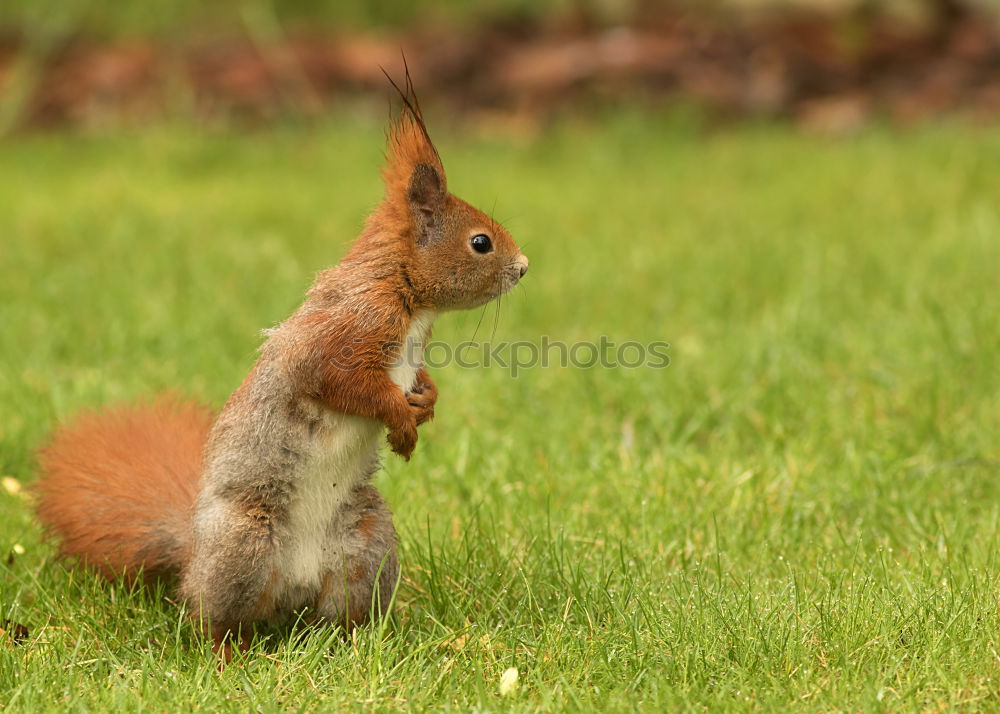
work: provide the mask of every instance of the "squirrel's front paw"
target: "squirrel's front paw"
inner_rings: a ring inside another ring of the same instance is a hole
[[[404,423],[401,427],[390,430],[388,434],[388,441],[393,451],[408,461],[415,447],[417,440],[417,424],[415,418]]]
[[[417,375],[416,385],[405,395],[407,400],[419,426],[434,417],[434,408],[438,395],[437,387],[425,369],[421,368]]]
[[[416,420],[418,426],[430,420],[434,417],[434,406],[436,401],[437,395],[436,391],[424,390],[418,390],[416,389],[406,394],[407,401]]]

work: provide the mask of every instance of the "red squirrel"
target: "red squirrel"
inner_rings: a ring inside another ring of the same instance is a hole
[[[178,576],[180,595],[193,618],[211,635],[215,649],[229,659],[233,642],[245,648],[244,635],[255,622],[279,620],[306,607],[319,620],[352,628],[386,612],[398,579],[396,536],[388,506],[370,482],[378,466],[378,440],[385,427],[392,450],[408,460],[417,442],[417,427],[433,417],[438,390],[422,364],[422,349],[438,313],[480,306],[515,287],[529,264],[508,232],[485,214],[448,192],[444,170],[408,81],[401,113],[390,123],[383,176],[385,194],[347,255],[335,266],[319,273],[302,304],[287,320],[267,332],[257,362],[215,419],[209,408],[171,398],[84,415],[58,429],[40,454],[37,513],[48,534],[59,541],[61,554],[86,562],[108,577]]]

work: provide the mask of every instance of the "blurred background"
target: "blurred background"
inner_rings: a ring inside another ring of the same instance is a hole
[[[86,127],[180,117],[209,122],[262,122],[291,117],[315,117],[339,106],[386,99],[386,83],[379,66],[398,71],[404,51],[422,95],[456,118],[511,122],[531,129],[563,113],[579,113],[627,102],[644,106],[690,108],[709,121],[777,117],[821,132],[846,133],[874,120],[907,123],[953,114],[988,123],[1000,116],[1000,0],[488,0],[482,1],[310,0],[144,0],[132,3],[89,0],[4,0],[0,5],[0,133],[61,126]]]

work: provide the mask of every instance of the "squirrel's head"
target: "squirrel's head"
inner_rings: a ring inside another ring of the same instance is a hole
[[[410,255],[407,274],[415,296],[422,303],[437,310],[464,309],[484,304],[513,288],[527,271],[528,261],[507,231],[484,213],[448,192],[445,172],[440,158],[428,134],[418,108],[407,102],[407,110],[390,126],[383,175],[386,191],[384,206],[393,216]]]

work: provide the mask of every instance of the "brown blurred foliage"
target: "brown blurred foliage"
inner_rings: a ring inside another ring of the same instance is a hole
[[[100,42],[74,37],[25,63],[25,43],[12,33],[0,42],[0,104],[7,103],[7,122],[16,127],[58,126],[150,118],[182,108],[200,118],[237,117],[260,121],[290,114],[320,114],[346,98],[387,91],[381,68],[398,69],[403,51],[422,91],[455,112],[503,114],[536,122],[567,108],[624,102],[657,107],[680,101],[696,103],[714,117],[780,116],[824,132],[847,132],[875,116],[906,122],[955,112],[989,122],[1000,118],[1000,30],[996,19],[955,0],[929,0],[927,21],[906,23],[880,13],[877,3],[864,3],[848,12],[830,14],[811,11],[742,14],[684,10],[670,3],[645,1],[624,21],[609,27],[580,11],[559,16],[489,21],[461,29],[433,26],[382,32],[344,34],[302,28],[263,38],[247,32],[179,45],[148,39]]]

